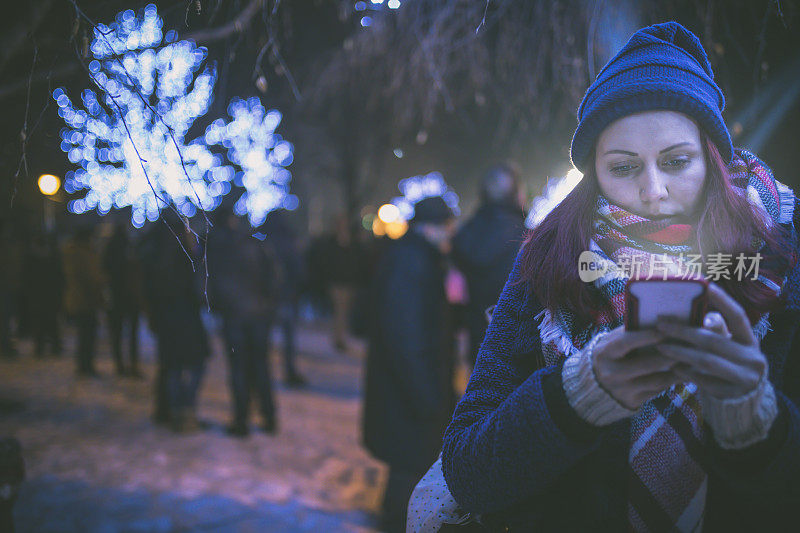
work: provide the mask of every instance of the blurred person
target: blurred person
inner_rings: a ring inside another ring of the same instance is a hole
[[[123,223],[117,223],[104,250],[103,261],[109,289],[108,327],[116,373],[121,376],[141,377],[139,366],[138,327],[141,308],[141,268],[133,246],[129,239],[127,225]],[[123,333],[126,329],[128,337],[128,364],[126,365],[123,358]]]
[[[13,515],[13,508],[18,496],[20,487],[25,477],[25,469],[21,446],[18,440],[12,437],[0,438],[0,532],[11,533],[15,531]]]
[[[450,491],[461,512],[476,516],[488,530],[595,531],[786,531],[797,522],[800,470],[800,371],[795,362],[800,351],[797,316],[800,309],[800,268],[798,264],[800,200],[756,155],[734,147],[722,114],[725,100],[699,38],[679,23],[669,22],[639,29],[599,73],[581,101],[570,153],[573,163],[584,175],[577,185],[533,230],[520,252],[494,312],[466,392],[457,407],[443,440],[441,487]],[[626,329],[625,283],[645,275],[648,264],[671,270],[675,277],[707,281],[708,310],[697,327],[661,317],[652,328]],[[577,258],[590,249],[609,270],[590,280],[580,274]],[[742,254],[750,271],[746,275],[716,258]],[[640,275],[628,268],[633,260],[644,267]],[[430,498],[435,514],[443,510]]]
[[[257,397],[262,418],[262,429],[268,433],[275,433],[277,429],[276,411],[271,381],[269,361],[271,327],[274,321],[278,285],[275,262],[265,246],[252,236],[244,221],[234,213],[232,208],[224,204],[214,212],[215,226],[208,238],[207,255],[209,274],[208,286],[211,309],[221,317],[229,365],[229,380],[233,404],[233,417],[228,429],[229,435],[242,438],[249,434],[248,420],[252,393]]]
[[[30,313],[31,332],[35,342],[35,353],[37,357],[44,357],[48,345],[52,355],[57,356],[61,354],[62,346],[59,324],[59,315],[62,307],[64,287],[64,275],[61,257],[53,235],[37,233],[33,238],[25,257],[23,273],[23,288],[27,301],[26,307]]]
[[[311,316],[315,319],[331,314],[329,270],[328,266],[330,262],[333,235],[324,233],[310,238],[303,251],[303,259],[306,266],[306,274],[303,285],[302,292],[303,296],[309,304],[311,311]]]
[[[305,377],[297,370],[295,362],[296,350],[296,330],[298,319],[298,306],[299,292],[305,277],[305,265],[302,257],[298,249],[297,240],[287,222],[285,211],[277,210],[269,213],[264,223],[259,229],[265,236],[265,242],[270,248],[280,270],[281,283],[278,293],[277,319],[282,332],[284,370],[285,380],[288,386],[303,386],[306,382]]]
[[[414,486],[436,457],[441,447],[441,439],[454,404],[452,338],[448,320],[444,281],[445,273],[445,254],[449,252],[455,216],[440,196],[418,201],[408,232],[400,240],[388,242],[375,272],[373,291],[373,315],[366,371],[363,429],[364,444],[373,455],[389,464],[389,476],[383,499],[382,525],[387,532],[404,531],[407,504]]]
[[[77,229],[72,237],[64,244],[62,254],[65,285],[64,298],[66,311],[72,318],[77,328],[77,349],[76,354],[77,372],[79,376],[97,376],[94,363],[98,323],[98,314],[104,306],[103,292],[105,281],[101,265],[100,257],[93,242],[94,228],[89,225],[83,225]]]
[[[347,349],[347,344],[350,314],[359,275],[359,260],[356,246],[347,215],[341,215],[336,221],[336,230],[330,244],[328,269],[329,289],[333,312],[332,342],[337,351],[344,353]]]
[[[358,276],[358,282],[355,287],[355,293],[351,308],[349,323],[349,330],[352,335],[359,338],[367,339],[369,335],[372,280],[383,245],[383,240],[390,240],[377,238],[371,230],[367,231],[362,228],[356,228],[356,241]]]
[[[469,333],[469,346],[468,357],[473,367],[487,326],[486,311],[497,302],[523,239],[524,223],[523,203],[525,199],[520,183],[520,175],[515,165],[506,163],[493,166],[483,177],[481,185],[481,205],[473,216],[457,233],[453,242],[453,261],[467,279],[468,297],[465,312],[465,324]]]
[[[22,255],[18,240],[14,234],[7,219],[0,219],[0,251],[4,260],[0,262],[0,357],[13,357],[17,355],[17,351],[12,335],[12,323],[19,310],[17,305],[19,300],[18,296],[21,287]]]
[[[192,261],[199,265],[199,258],[192,256],[192,241],[196,239],[183,219],[172,211],[164,209],[161,218],[142,239],[139,248],[141,262],[143,295],[148,323],[157,340],[158,367],[155,386],[156,400],[153,418],[156,423],[167,425],[177,432],[195,430],[201,426],[196,413],[198,393],[204,370],[205,361],[209,354],[208,338],[200,315],[202,300],[197,279],[198,273],[193,267]]]

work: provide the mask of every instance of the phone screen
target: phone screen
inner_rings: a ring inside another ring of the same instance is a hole
[[[643,329],[655,327],[659,317],[669,317],[689,325],[699,326],[705,302],[706,285],[692,280],[673,280],[629,280],[628,294],[628,312],[632,311],[636,313],[634,320],[628,320],[629,329]]]

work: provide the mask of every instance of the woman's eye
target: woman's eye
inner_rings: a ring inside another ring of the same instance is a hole
[[[614,166],[610,168],[611,173],[618,176],[623,176],[628,174],[636,168],[636,165],[624,164],[620,165]]]
[[[663,164],[668,167],[679,168],[685,167],[689,162],[689,160],[685,158],[676,158],[674,159],[666,160]]]

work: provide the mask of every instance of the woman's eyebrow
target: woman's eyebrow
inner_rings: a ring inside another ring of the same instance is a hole
[[[682,142],[677,144],[676,144],[666,148],[660,151],[659,153],[664,153],[679,147],[686,145],[690,145],[693,143],[687,142]]]
[[[615,153],[633,156],[637,156],[638,154],[634,152],[616,149],[606,151],[604,155],[612,154]]]

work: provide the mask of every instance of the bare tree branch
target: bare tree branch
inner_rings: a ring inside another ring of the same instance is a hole
[[[0,73],[2,72],[10,60],[17,52],[22,47],[27,43],[30,36],[34,33],[41,23],[52,6],[55,0],[46,0],[31,3],[31,18],[29,24],[21,24],[15,25],[3,43],[0,47]]]
[[[186,34],[182,39],[193,40],[199,44],[206,44],[222,40],[232,35],[245,32],[248,28],[253,17],[264,8],[265,0],[252,0],[237,16],[234,20],[220,27],[200,30]],[[0,85],[0,100],[13,96],[25,90],[29,82],[34,85],[48,80],[62,78],[79,72],[82,67],[76,62],[66,64],[50,71],[35,72],[30,76],[13,80]]]
[[[12,206],[17,193],[19,177],[23,168],[27,177],[29,177],[29,171],[27,159],[27,145],[29,138],[28,124],[30,108],[30,96],[31,84],[29,80],[27,91],[26,106],[24,117],[23,125],[20,131],[21,153],[20,161],[16,172],[14,176],[14,182],[10,205]],[[34,51],[30,74],[31,78],[32,77],[36,64],[38,56],[38,47],[34,44]]]
[[[236,33],[242,33],[247,30],[254,16],[265,7],[265,0],[251,0],[251,2],[240,12],[238,16],[228,23],[217,28],[202,29],[185,35],[182,39],[191,39],[199,43],[209,43],[225,39]]]

